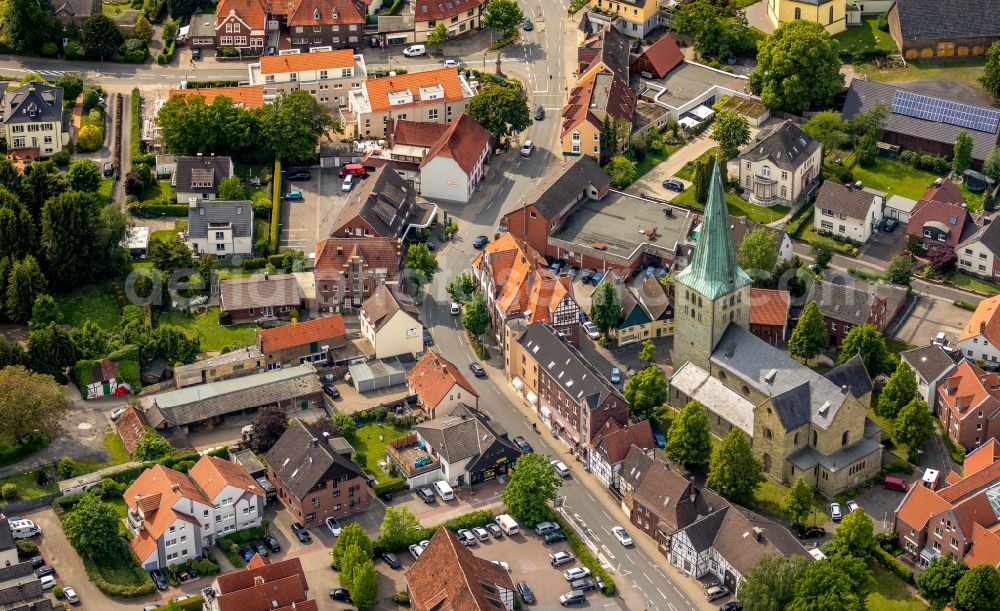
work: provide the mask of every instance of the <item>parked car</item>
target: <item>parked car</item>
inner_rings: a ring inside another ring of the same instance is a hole
[[[533,453],[533,449],[531,445],[521,436],[514,436],[513,442],[524,454]]]
[[[324,385],[323,389],[325,394],[326,394],[333,399],[338,399],[342,396],[340,392],[334,385]]]
[[[311,543],[311,536],[309,532],[299,523],[295,522],[290,526],[292,531],[300,542],[305,543]]]
[[[418,544],[413,544],[408,547],[409,551],[414,560],[417,560],[423,551],[423,548]]]
[[[265,536],[264,541],[268,546],[271,552],[279,552],[281,549],[280,543],[273,537],[269,536]]]
[[[596,270],[589,268],[584,268],[580,273],[579,278],[582,283],[587,284],[596,272]]]
[[[533,29],[533,24],[530,19],[526,18],[523,23],[522,26],[524,31],[532,31]]]
[[[830,513],[831,519],[835,522],[839,522],[842,518],[842,512],[841,507],[839,503],[833,502],[830,506]]]
[[[301,191],[297,190],[291,190],[285,194],[285,199],[289,201],[299,201],[304,200]]]
[[[683,192],[685,188],[683,184],[680,180],[672,179],[667,179],[661,184],[665,189],[677,192]]]
[[[503,532],[501,528],[495,523],[488,523],[486,526],[487,531],[495,538],[499,538],[503,537]]]
[[[859,504],[854,500],[850,500],[846,503],[847,511],[848,513],[852,513],[861,509]]]
[[[435,496],[433,491],[430,487],[426,486],[421,487],[417,488],[417,494],[425,503],[430,504],[435,502]]]
[[[898,220],[891,218],[887,218],[885,224],[885,231],[890,233],[894,231],[894,229],[899,225]]]
[[[585,567],[573,567],[564,571],[564,576],[566,580],[572,582],[590,576],[591,572],[589,568]]]
[[[457,532],[458,537],[462,543],[466,546],[474,546],[477,544],[477,540],[475,536],[469,529],[462,529]]]
[[[559,525],[553,522],[548,521],[544,521],[537,524],[534,529],[537,536],[541,536],[547,533],[555,531],[560,529]]]
[[[820,538],[826,535],[825,529],[818,527],[805,527],[797,530],[796,535],[799,539],[803,539]]]
[[[450,59],[446,59],[442,62],[445,68],[456,68],[460,65],[459,64],[458,60]]]
[[[713,601],[717,599],[725,596],[729,594],[729,591],[727,587],[723,585],[717,585],[712,587],[705,590],[705,595],[708,601]]]
[[[737,601],[730,601],[719,607],[720,611],[742,611],[743,608],[741,603]]]
[[[149,573],[155,584],[158,590],[163,591],[168,590],[168,584],[166,579],[162,572],[158,569],[152,569]]]
[[[258,554],[263,557],[269,556],[269,549],[263,541],[257,540],[253,540],[250,545],[254,551]]]
[[[597,584],[595,580],[589,577],[587,578],[579,579],[572,582],[569,586],[574,590],[579,590],[585,592],[593,590],[597,588]]]
[[[110,162],[104,162],[103,167],[103,175],[106,177],[110,177],[113,175],[114,171],[113,163],[109,161]]]
[[[425,328],[423,331],[423,342],[426,347],[434,346],[434,341],[428,329]]]
[[[533,592],[525,581],[521,581],[516,584],[516,588],[522,599],[525,604],[536,604],[536,599]]]
[[[622,545],[627,547],[633,545],[633,540],[624,528],[619,526],[616,526],[611,529],[614,536]]]
[[[32,566],[32,569],[36,569],[46,564],[44,558],[41,556],[32,557],[30,561]]]
[[[326,525],[334,536],[337,537],[341,534],[342,528],[334,517],[329,517],[324,520]]]
[[[240,556],[245,562],[249,562],[253,558],[254,553],[248,546],[244,545],[238,547],[238,552]]]
[[[619,368],[613,367],[611,370],[611,374],[610,379],[613,384],[619,384],[621,381],[621,372]]]
[[[525,157],[530,156],[533,150],[534,146],[532,140],[529,139],[525,141],[520,150],[520,154]]]
[[[557,474],[564,478],[570,477],[571,473],[567,466],[563,462],[559,461],[552,461],[551,463],[554,467]]]
[[[349,590],[345,588],[335,588],[330,590],[329,595],[332,600],[347,602],[351,601]]]
[[[54,567],[46,564],[34,570],[37,577],[41,577],[53,574],[55,571]]]
[[[469,363],[469,368],[477,378],[483,378],[487,377],[485,370],[480,364],[476,362]]]
[[[665,448],[666,444],[666,439],[662,432],[658,431],[654,431],[654,436],[655,442],[658,448]]]
[[[456,316],[461,314],[461,307],[459,303],[455,302],[450,302],[450,315]]]
[[[63,594],[66,601],[72,604],[75,604],[80,602],[79,596],[72,587],[63,587]]]
[[[476,527],[471,529],[474,536],[480,541],[489,541],[489,535],[488,531],[484,528],[480,527]]]
[[[201,50],[201,49],[196,47],[197,48],[193,48],[192,53],[192,60],[196,60],[194,61],[201,60],[202,55]]]
[[[296,169],[287,171],[286,177],[288,180],[299,181],[307,181],[311,180],[311,171],[304,169]]]
[[[411,45],[403,50],[403,55],[406,57],[415,57],[422,56],[426,54],[426,45]]]
[[[586,602],[586,596],[584,592],[576,590],[572,590],[560,596],[559,600],[561,605],[565,607],[572,606],[581,605]]]
[[[536,105],[534,111],[534,119],[539,122],[545,118],[545,111],[543,105]]]
[[[474,249],[483,249],[489,242],[489,238],[484,235],[480,235],[475,238],[473,243]]]
[[[570,553],[565,551],[562,551],[549,554],[551,567],[557,567],[575,560],[575,557]]]
[[[900,492],[907,492],[909,489],[909,484],[904,480],[900,478],[892,476],[886,476],[883,482],[883,488]]]
[[[125,412],[125,408],[117,408],[111,412],[110,417],[112,422],[116,422]]]
[[[401,567],[401,563],[398,558],[394,553],[390,552],[383,552],[381,555],[382,559],[393,569],[398,569]]]
[[[348,192],[352,190],[354,183],[354,174],[348,174],[343,178],[342,189],[343,192]]]
[[[596,340],[600,338],[600,332],[597,326],[593,323],[588,321],[582,324],[587,334],[591,339]]]
[[[560,530],[556,530],[554,531],[548,532],[543,535],[543,540],[545,544],[551,544],[559,542],[566,541],[567,538],[564,532]]]
[[[49,576],[45,576],[40,579],[41,586],[43,590],[52,589],[56,584],[56,578],[50,575]]]
[[[368,176],[368,169],[365,165],[358,163],[349,163],[344,165],[339,169],[338,174],[342,179],[349,175],[357,176],[363,178]]]
[[[508,563],[503,561],[499,561],[493,560],[495,561],[491,561],[491,563],[500,567],[506,571],[510,572],[510,567]]]

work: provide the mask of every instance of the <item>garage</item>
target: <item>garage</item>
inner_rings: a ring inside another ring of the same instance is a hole
[[[406,372],[415,365],[412,361],[405,363],[398,357],[367,362],[360,362],[352,363],[349,367],[348,380],[360,393],[364,393],[400,385],[406,384]]]

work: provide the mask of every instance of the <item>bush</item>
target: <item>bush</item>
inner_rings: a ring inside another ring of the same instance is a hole
[[[67,60],[76,60],[81,59],[85,56],[85,52],[81,44],[77,40],[72,40],[67,43],[64,48],[64,53]]]
[[[175,53],[176,43],[173,39],[167,46],[157,57],[157,63],[160,65],[164,65],[169,64],[172,60],[174,53]]]
[[[952,303],[957,307],[970,311],[976,311],[977,307],[976,304],[969,303],[964,301],[957,300]]]
[[[407,591],[404,590],[396,593],[391,597],[391,601],[401,606],[410,607],[410,599]]]
[[[138,162],[138,158],[143,154],[141,150],[142,98],[138,88],[133,88],[130,97],[131,112],[130,127],[130,156],[134,163]],[[186,210],[183,215],[186,216]]]
[[[252,258],[243,259],[242,268],[247,271],[248,271],[266,268],[268,261],[266,258],[262,257],[252,257]]]
[[[907,583],[910,584],[914,583],[913,572],[880,546],[875,549],[876,557],[883,566]]]
[[[3,499],[7,500],[15,498],[17,496],[18,490],[16,485],[12,483],[5,483],[0,488],[0,495]]]
[[[877,28],[881,31],[885,32],[889,32],[889,25],[888,21],[887,14],[883,14],[878,16],[877,21]]]
[[[68,150],[63,149],[54,154],[49,159],[54,162],[57,166],[64,167],[68,166],[70,161],[71,156]]]
[[[44,43],[41,48],[41,55],[48,57],[53,57],[57,55],[59,50],[58,45],[54,42],[49,41]]]
[[[416,530],[396,548],[387,548],[380,538],[374,541],[374,552],[376,556],[386,551],[398,552],[404,550],[410,545],[423,540],[429,540],[438,529],[442,526],[454,532],[463,529],[469,529],[483,526],[494,521],[495,517],[492,511],[488,509],[474,511],[461,515],[438,525]]]
[[[36,556],[38,553],[38,546],[34,542],[23,539],[16,540],[17,553],[20,558],[28,558]]]
[[[128,212],[134,216],[142,218],[155,218],[163,216],[178,217],[186,216],[188,207],[183,204],[165,204],[161,203],[155,204],[145,204],[141,202],[136,202],[127,206]]]
[[[405,480],[397,478],[386,482],[380,483],[373,487],[373,491],[376,496],[381,496],[388,493],[394,493],[406,489],[406,485]]]
[[[278,253],[278,249],[280,234],[280,218],[281,192],[282,180],[280,179],[281,173],[281,160],[275,160],[273,176],[275,177],[272,184],[272,211],[270,221],[270,230],[269,253],[274,254]]]
[[[98,150],[102,146],[104,138],[103,130],[97,126],[91,125],[86,125],[79,130],[77,136],[77,144],[81,152],[86,152]]]
[[[887,474],[901,474],[908,475],[912,473],[913,468],[911,464],[905,461],[900,460],[896,460],[887,464],[882,471]]]
[[[239,52],[233,47],[224,46],[219,48],[219,54],[223,57],[239,57]]]
[[[54,597],[58,600],[62,600],[64,596],[63,588],[57,584],[53,589],[53,593]]]

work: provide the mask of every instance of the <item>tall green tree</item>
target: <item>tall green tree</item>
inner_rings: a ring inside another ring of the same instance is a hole
[[[629,379],[625,386],[624,395],[629,402],[631,414],[637,419],[647,419],[653,416],[656,409],[665,404],[668,398],[668,384],[663,372],[659,367],[652,365],[641,370]]]
[[[353,522],[343,527],[341,533],[338,537],[332,552],[333,560],[338,565],[342,566],[343,556],[348,547],[355,545],[360,547],[368,558],[372,558],[374,553],[374,545],[364,528],[358,522]]]
[[[983,165],[983,173],[990,178],[997,184],[1000,184],[1000,147],[995,147],[988,155]]]
[[[906,286],[910,285],[915,264],[913,260],[907,256],[897,255],[891,260],[889,265],[886,270],[886,278],[891,282],[899,285]]]
[[[0,41],[15,51],[22,53],[38,52],[44,43],[52,40],[54,31],[52,15],[48,7],[43,0],[4,0],[0,5]]]
[[[118,51],[124,40],[121,31],[111,18],[101,13],[97,13],[88,17],[84,24],[80,38],[80,42],[88,57],[92,59],[111,59]]]
[[[517,28],[525,19],[525,15],[515,0],[489,0],[486,5],[482,19],[483,25],[499,32],[504,35],[508,34]]]
[[[711,457],[711,435],[707,410],[701,403],[692,400],[681,410],[673,422],[668,432],[665,453],[672,461],[686,465],[700,465],[707,464]]]
[[[462,319],[463,327],[473,336],[478,337],[485,333],[489,325],[490,319],[482,293],[477,290],[471,301],[466,307]]]
[[[933,609],[939,611],[953,601],[957,584],[968,569],[966,563],[956,561],[952,555],[945,554],[935,558],[922,573],[915,575],[915,579],[921,595],[930,603]]]
[[[887,370],[889,354],[884,337],[871,323],[852,327],[842,343],[837,363],[842,364],[856,355],[860,356],[870,376],[874,378]]]
[[[214,153],[221,155],[239,154],[263,148],[269,149],[259,122],[264,115],[235,105],[231,99],[225,96],[218,96],[208,105],[203,96],[171,96],[156,114],[156,122],[162,129],[162,138],[168,150],[178,154]]]
[[[810,563],[795,583],[794,598],[784,610],[789,611],[866,611],[866,590],[873,582],[872,573],[864,559],[846,555],[836,555],[826,559]]]
[[[693,179],[696,202],[703,204],[707,202],[708,190],[712,173],[712,169],[715,164],[715,159],[714,155],[708,155],[706,159],[699,164],[695,163],[695,171]],[[724,166],[720,165],[720,169]]]
[[[880,101],[867,110],[863,112],[855,114],[848,122],[851,132],[857,137],[869,135],[876,139],[882,131],[887,120],[891,113],[891,109],[889,105]]]
[[[925,401],[917,395],[905,406],[900,410],[892,427],[892,435],[897,444],[902,444],[914,448],[918,448],[929,439],[933,431],[934,419]]]
[[[112,349],[112,337],[107,331],[89,319],[71,330],[71,336],[81,359],[96,359],[105,357]]]
[[[361,611],[368,611],[376,607],[378,600],[378,590],[379,586],[378,577],[373,561],[369,559],[358,567],[355,572],[352,579],[350,589],[352,603]]]
[[[503,147],[508,146],[511,135],[526,130],[531,124],[527,97],[521,89],[497,84],[484,84],[479,91],[468,103],[466,113],[490,133],[495,143]]]
[[[956,137],[954,144],[953,151],[952,167],[957,173],[961,174],[970,167],[972,159],[973,140],[965,130],[960,130]]]
[[[613,156],[604,168],[611,180],[613,185],[619,188],[624,188],[631,184],[638,177],[638,166],[636,162],[621,153]]]
[[[768,279],[776,266],[778,259],[778,246],[776,232],[762,226],[755,229],[743,239],[737,251],[737,260],[741,268],[755,279]]]
[[[700,56],[710,56],[721,61],[737,55],[754,52],[754,38],[747,26],[746,20],[739,11],[735,11],[723,4],[714,3],[709,0],[697,0],[693,2],[677,4],[671,19],[672,26],[679,32],[692,38],[694,42],[694,47]]]
[[[794,356],[801,358],[806,362],[817,356],[827,345],[828,337],[825,320],[815,301],[810,301],[805,307],[799,320],[793,331],[788,343],[789,352]]]
[[[413,243],[408,246],[407,253],[407,258],[405,266],[408,270],[412,270],[410,276],[410,280],[421,286],[431,282],[434,276],[440,269],[435,255],[429,251],[428,246],[422,243]]]
[[[152,25],[143,13],[139,12],[136,16],[134,24],[134,33],[136,38],[142,41],[147,45],[150,43],[153,37],[153,29]]]
[[[69,188],[75,191],[86,192],[95,192],[99,189],[101,181],[101,172],[96,163],[88,159],[76,159],[70,163],[67,173],[67,179]]]
[[[28,208],[20,201],[19,197],[4,187],[0,187],[0,253],[15,260],[37,252],[36,229],[35,222]]]
[[[219,185],[219,198],[222,200],[240,200],[245,199],[246,191],[239,176],[231,176],[222,180]]]
[[[41,230],[41,247],[47,264],[49,280],[61,286],[72,286],[83,281],[91,281],[97,278],[102,271],[100,265],[95,265],[101,254],[97,241],[100,231],[100,205],[92,194],[75,191],[67,191],[46,203],[42,211]]]
[[[270,103],[257,110],[260,128],[265,144],[274,157],[291,164],[309,162],[317,157],[319,141],[330,132],[339,129],[328,108],[306,90],[293,90],[280,95]]]
[[[174,449],[169,441],[150,427],[146,427],[143,436],[133,452],[133,459],[139,461],[146,461],[157,460],[170,454]]]
[[[828,238],[820,238],[812,242],[810,248],[810,252],[818,268],[825,269],[832,259],[835,243]]]
[[[832,151],[839,148],[845,144],[849,138],[847,134],[849,127],[839,111],[828,110],[815,113],[802,127],[803,131],[822,144],[824,151]]]
[[[900,410],[910,402],[916,395],[918,389],[915,372],[906,361],[901,359],[896,369],[890,377],[879,398],[876,412],[879,416],[890,419],[895,419]]]
[[[433,46],[443,44],[449,40],[449,33],[444,23],[440,21],[428,35],[427,44]]]
[[[797,478],[793,484],[785,493],[782,508],[791,521],[794,526],[802,526],[812,509],[813,493],[801,478]]]
[[[7,315],[10,320],[20,323],[27,322],[30,318],[35,301],[39,295],[46,293],[48,284],[46,279],[34,256],[28,255],[14,263],[7,278],[6,308]]]
[[[712,457],[706,485],[733,503],[744,504],[752,497],[755,490],[764,481],[763,466],[754,456],[748,437],[741,429],[734,427],[724,439]]]
[[[64,100],[69,101],[74,101],[79,97],[83,90],[84,86],[84,82],[82,76],[76,72],[64,72],[52,84],[63,89]]]
[[[645,339],[642,344],[639,355],[639,359],[646,362],[649,365],[655,364],[656,358],[656,347],[651,339]]]
[[[25,366],[7,361],[0,371],[0,441],[10,447],[16,447],[22,444],[25,440],[38,432],[52,436],[60,430],[62,421],[73,406],[63,387],[50,375],[29,371]],[[11,346],[18,346],[7,341],[4,351],[5,360],[19,357],[23,362],[24,356]]]
[[[990,47],[986,55],[986,60],[983,75],[978,79],[986,91],[991,94],[994,100],[1000,100],[1000,41],[995,41]]]
[[[57,167],[50,162],[32,164],[30,173],[26,168],[21,192],[24,203],[28,208],[36,225],[40,225],[43,205],[66,190],[66,184],[59,176]]]
[[[725,161],[737,156],[742,148],[750,141],[749,123],[746,117],[730,109],[722,109],[717,113],[713,122],[711,138],[719,144]]]
[[[271,449],[286,431],[288,426],[288,416],[283,408],[277,405],[270,405],[259,410],[252,424],[252,449],[257,452],[263,453]]]
[[[546,455],[530,453],[519,457],[508,484],[501,494],[501,499],[512,514],[520,519],[530,528],[546,519],[550,510],[547,504],[555,500],[558,490],[562,486],[563,481]]]
[[[416,516],[405,506],[387,508],[381,525],[379,543],[381,547],[392,550],[401,549],[420,526]]]
[[[65,371],[77,362],[78,355],[70,333],[61,327],[53,324],[44,328],[29,332],[27,355],[30,368],[37,372],[53,376],[56,380],[62,382],[66,380]]]
[[[862,510],[855,510],[845,516],[835,532],[831,544],[831,548],[835,553],[847,555],[864,560],[871,556],[874,552],[876,545],[874,534],[874,525],[871,517]]]
[[[360,546],[352,545],[347,548],[341,556],[340,569],[340,579],[341,585],[349,590],[353,590],[354,579],[366,562],[371,562],[372,560]]]
[[[599,328],[601,332],[606,334],[618,325],[622,315],[622,310],[615,287],[609,282],[604,282],[599,285],[592,295],[590,317],[594,324]]]
[[[964,573],[956,586],[954,600],[954,607],[956,611],[995,611],[1000,610],[1000,573],[993,565],[983,564],[975,567]]]
[[[62,324],[62,313],[55,301],[50,295],[42,294],[37,297],[33,306],[31,318],[29,322],[29,330],[36,330],[46,327],[51,323]]]
[[[759,95],[767,107],[797,113],[829,104],[843,88],[844,80],[836,44],[819,23],[808,20],[795,20],[783,24],[758,44],[757,67],[749,76],[749,86],[754,95]]]
[[[102,501],[97,493],[87,493],[74,508],[64,516],[62,526],[68,540],[80,555],[90,559],[101,558],[123,558],[125,552],[124,541],[119,534],[119,525],[120,519],[114,507]]]
[[[467,303],[472,299],[476,292],[476,287],[475,282],[469,273],[463,272],[451,280],[448,284],[446,289],[454,302],[461,304]]]
[[[763,555],[741,582],[739,588],[739,597],[743,607],[749,611],[783,611],[794,597],[793,591],[796,583],[809,564],[806,558],[798,555],[782,556]]]

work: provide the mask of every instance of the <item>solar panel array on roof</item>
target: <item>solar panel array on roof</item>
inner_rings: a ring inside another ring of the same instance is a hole
[[[911,117],[939,122],[988,133],[996,133],[1000,124],[1000,111],[987,109],[923,95],[899,89],[894,95],[892,103],[892,112]]]

